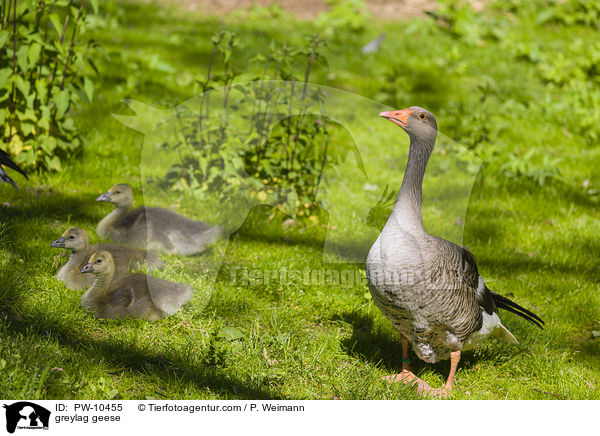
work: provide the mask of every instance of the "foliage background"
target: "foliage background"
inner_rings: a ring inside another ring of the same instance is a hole
[[[93,100],[94,84],[92,77],[97,71],[93,58],[96,53],[94,42],[86,34],[93,20],[88,17],[88,13],[93,15],[98,9],[98,1],[89,2],[89,13],[82,2],[60,1],[7,0],[3,2],[0,11],[0,104],[0,136],[17,163],[26,170],[43,169],[56,171],[61,169],[61,161],[81,151],[81,136],[68,112],[81,108],[81,102],[89,103]]]
[[[7,398],[293,398],[297,399],[418,398],[411,388],[383,383],[380,378],[401,369],[398,336],[373,305],[364,285],[315,285],[301,282],[231,283],[229,278],[234,265],[265,269],[323,269],[322,250],[329,216],[316,209],[290,227],[281,225],[289,218],[266,207],[256,207],[230,241],[197,258],[169,258],[169,266],[160,276],[194,285],[195,297],[180,313],[156,323],[97,320],[79,308],[79,293],[68,290],[53,277],[62,260],[48,244],[69,226],[78,224],[92,232],[106,210],[92,200],[114,183],[126,181],[142,187],[139,164],[144,137],[112,119],[111,113],[131,114],[121,101],[130,98],[169,108],[201,93],[213,49],[211,37],[224,29],[235,34],[239,45],[230,67],[245,79],[258,73],[250,60],[264,54],[268,45],[302,47],[307,35],[319,34],[328,41],[321,53],[326,62],[314,63],[311,81],[365,95],[397,108],[418,104],[435,112],[442,132],[479,155],[484,164],[474,185],[465,221],[438,211],[435,196],[425,198],[425,222],[429,229],[441,222],[464,227],[464,237],[490,287],[536,312],[546,320],[546,329],[541,332],[505,313],[502,321],[520,340],[518,347],[490,342],[463,356],[451,399],[599,399],[599,340],[598,204],[600,197],[598,131],[599,78],[598,7],[592,0],[491,2],[478,14],[459,2],[445,1],[430,14],[398,23],[377,20],[343,3],[312,21],[300,21],[279,8],[257,8],[225,16],[209,16],[159,4],[106,1],[96,14],[85,14],[89,37],[103,48],[93,58],[97,65],[92,102],[70,105],[63,122],[72,123],[81,142],[80,152],[60,154],[62,171],[40,171],[19,192],[2,185],[0,283],[0,396]],[[337,194],[348,199],[347,220],[352,221],[355,199],[371,194],[373,205],[389,196],[384,187],[399,188],[405,159],[405,137],[374,117],[372,135],[379,172],[369,183],[379,189],[365,193],[363,185],[342,186]],[[197,209],[198,197],[184,189],[175,195],[144,199],[208,221],[218,221],[218,209]],[[448,373],[448,362],[436,365],[416,364],[416,371],[432,385],[440,386]],[[215,283],[205,283],[198,277],[224,252],[225,262]],[[386,32],[378,51],[364,55],[360,48]],[[364,264],[332,266],[364,275]],[[381,224],[390,206],[388,201],[373,219]],[[293,71],[301,78],[305,63]],[[227,73],[218,65],[214,73]],[[444,147],[435,150],[443,158]]]

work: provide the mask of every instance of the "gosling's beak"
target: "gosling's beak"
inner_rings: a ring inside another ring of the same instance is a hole
[[[61,237],[51,243],[51,247],[60,248],[65,248],[65,238],[63,237]]]
[[[386,111],[379,114],[380,116],[389,120],[401,127],[405,127],[408,122],[408,117],[412,114],[412,110],[408,109],[404,109],[396,111]]]
[[[90,263],[88,263],[80,270],[82,274],[83,273],[94,272],[93,265]]]
[[[97,196],[96,201],[101,201],[110,202],[111,197],[110,196],[110,192],[105,192],[107,193],[104,193],[98,197]]]

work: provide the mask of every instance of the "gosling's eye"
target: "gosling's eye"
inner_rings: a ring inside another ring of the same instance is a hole
[[[72,235],[68,237],[70,238],[68,239],[74,239],[74,236]]]
[[[115,194],[119,194],[121,192],[117,190],[116,192],[115,190]]]
[[[423,113],[420,113],[419,116],[420,119],[425,119],[426,117],[427,116]]]
[[[102,260],[101,259],[97,259],[96,262],[97,263],[102,263]]]

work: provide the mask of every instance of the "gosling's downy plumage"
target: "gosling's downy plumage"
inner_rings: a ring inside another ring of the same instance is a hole
[[[173,314],[189,301],[192,295],[192,288],[186,285],[171,282],[144,274],[129,274],[118,278],[114,278],[115,267],[113,259],[108,251],[100,251],[91,256],[88,263],[81,269],[81,273],[93,273],[95,279],[92,285],[81,297],[81,306],[90,309],[95,313],[96,317],[103,318],[119,319],[129,317],[135,317],[152,321]]]
[[[127,274],[130,270],[139,268],[145,263],[151,268],[161,268],[165,263],[154,253],[114,244],[97,244],[89,245],[89,240],[87,232],[80,228],[74,227],[65,231],[61,237],[51,243],[51,246],[57,248],[64,248],[70,250],[71,254],[67,263],[58,270],[56,277],[65,283],[68,288],[73,289],[83,289],[91,285],[94,280],[94,276],[81,274],[80,270],[88,261],[91,255],[96,252],[101,250],[105,250],[111,253],[116,267],[115,276],[118,277]]]
[[[374,302],[402,335],[403,361],[403,373],[391,377],[390,381],[416,382],[420,391],[430,391],[444,396],[450,391],[461,352],[490,336],[512,343],[518,342],[502,324],[497,313],[498,307],[507,310],[540,327],[544,323],[539,317],[506,298],[489,290],[479,274],[474,257],[468,250],[453,243],[426,233],[422,223],[422,184],[426,166],[436,141],[437,125],[434,115],[418,106],[398,111],[382,112],[381,116],[402,127],[410,137],[409,157],[401,189],[392,213],[381,233],[369,252],[366,267],[369,286]],[[411,372],[408,363],[409,343],[420,359],[431,363],[451,358],[451,369],[445,389],[434,391]]]
[[[96,201],[106,201],[115,205],[115,209],[99,222],[96,232],[101,236],[128,245],[144,248],[155,249],[177,254],[190,255],[203,252],[207,245],[216,241],[222,232],[222,226],[212,226],[204,222],[190,219],[184,216],[163,208],[142,206],[130,211],[133,201],[133,190],[128,184],[117,184],[107,192],[98,197]]]

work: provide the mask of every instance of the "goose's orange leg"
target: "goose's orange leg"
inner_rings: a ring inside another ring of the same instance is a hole
[[[456,371],[460,358],[461,353],[460,350],[458,351],[451,352],[451,365],[449,375],[446,383],[444,388],[438,389],[430,389],[429,392],[434,395],[443,398],[448,396],[452,389],[455,378]]]
[[[415,375],[412,371],[408,357],[409,353],[409,340],[403,336],[401,340],[403,357],[402,358],[402,369],[401,373],[384,377],[383,379],[389,382],[395,383],[400,382],[418,386],[417,389],[420,394],[426,391],[431,391],[431,389],[427,383]]]
[[[438,389],[433,389],[424,381],[416,376],[412,371],[409,364],[408,358],[409,342],[407,338],[402,338],[403,357],[402,362],[402,371],[401,373],[385,377],[384,380],[391,382],[401,382],[414,385],[417,385],[417,389],[420,394],[430,393],[431,394],[438,397],[444,398],[448,396],[452,389],[458,364],[460,360],[461,351],[457,351],[451,352],[451,365],[448,378],[444,388]]]

